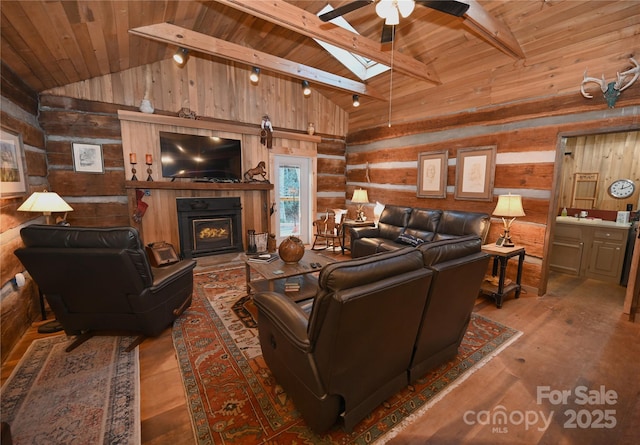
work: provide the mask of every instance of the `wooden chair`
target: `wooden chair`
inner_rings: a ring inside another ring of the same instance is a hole
[[[331,247],[335,253],[336,247],[341,248],[340,225],[335,222],[335,213],[332,211],[327,211],[326,216],[322,219],[317,220],[312,223],[315,228],[315,238],[312,246],[312,250],[323,250]],[[318,242],[320,242],[319,246],[317,247]]]

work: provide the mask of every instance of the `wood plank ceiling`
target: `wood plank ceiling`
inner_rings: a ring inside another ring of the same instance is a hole
[[[301,17],[298,32],[277,24],[241,10],[259,7],[268,15],[283,8],[281,0],[225,1],[188,1],[158,0],[106,1],[52,0],[22,1],[3,0],[1,4],[1,60],[37,92],[52,88],[154,62],[171,57],[176,49],[175,45],[131,34],[132,29],[165,22],[237,45],[355,81],[362,82],[335,60],[311,38],[302,34],[311,27]],[[524,1],[469,0],[473,6],[467,16],[458,18],[418,5],[409,18],[400,20],[394,45],[398,59],[411,59],[434,71],[435,81],[397,72],[380,75],[365,83],[372,91],[384,93],[368,99],[383,111],[391,91],[395,102],[409,104],[416,93],[427,94],[449,86],[448,101],[454,103],[470,93],[459,87],[460,98],[454,86],[463,86],[478,76],[495,75],[493,82],[510,81],[516,66],[520,84],[551,76],[558,76],[553,81],[556,93],[579,85],[583,65],[578,66],[570,81],[554,72],[551,66],[540,68],[542,64],[569,58],[568,64],[589,60],[588,51],[614,44],[618,39],[640,38],[640,1],[620,1],[529,0]],[[383,22],[376,15],[374,5],[369,5],[344,16],[362,37],[373,41],[383,59],[390,59],[390,45],[379,45]],[[470,14],[474,7],[481,8],[475,18],[486,12],[503,30],[494,33],[500,39],[510,32],[523,53],[510,55],[478,29]],[[605,72],[611,75],[611,64],[621,71],[640,44],[603,58],[588,67],[596,75]],[[344,109],[351,108],[351,94],[344,89],[318,86],[320,91]],[[294,6],[302,14],[315,14],[327,4],[327,0],[288,0],[284,6]],[[331,6],[337,7],[350,2],[331,0]],[[496,102],[509,98],[495,97]]]

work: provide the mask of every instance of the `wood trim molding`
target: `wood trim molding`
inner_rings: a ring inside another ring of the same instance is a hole
[[[221,191],[257,191],[272,190],[275,186],[270,183],[253,182],[245,183],[211,183],[205,182],[151,181],[125,181],[125,189],[142,189],[165,190],[190,190]]]
[[[201,119],[190,119],[164,115],[118,110],[118,118],[122,121],[129,121],[141,123],[178,126],[197,129],[204,129],[237,133],[242,134],[256,135],[259,128],[259,125],[247,125],[213,121]],[[273,138],[287,139],[318,143],[321,142],[321,136],[311,135],[303,133],[292,132],[274,129]]]

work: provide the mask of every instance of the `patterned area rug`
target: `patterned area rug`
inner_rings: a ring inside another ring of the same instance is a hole
[[[412,387],[403,390],[388,400],[365,419],[349,434],[337,427],[322,436],[315,435],[306,425],[297,412],[292,402],[276,382],[262,358],[255,325],[256,309],[246,295],[245,268],[231,266],[226,269],[196,274],[194,278],[194,298],[191,308],[175,323],[172,335],[178,358],[197,444],[225,444],[230,445],[271,444],[382,444],[394,437],[401,429],[472,373],[516,339],[522,333],[475,314],[462,344],[457,358],[432,371]]]
[[[35,340],[2,388],[1,399],[2,420],[10,424],[13,444],[140,444],[140,404],[138,347],[128,353],[124,350],[133,341],[134,337],[95,336],[67,354],[64,349],[74,340],[62,335]]]

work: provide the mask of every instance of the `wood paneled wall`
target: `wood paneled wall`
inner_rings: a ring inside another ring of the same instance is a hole
[[[640,131],[632,131],[580,136],[567,138],[563,155],[562,180],[560,191],[559,208],[568,207],[573,207],[572,202],[574,179],[576,173],[598,173],[598,186],[596,190],[596,199],[592,207],[586,207],[600,210],[621,211],[626,210],[626,205],[631,204],[634,210],[638,210],[640,203]],[[626,199],[616,199],[610,196],[607,191],[611,182],[620,178],[633,180],[636,184],[636,191],[632,196]]]
[[[202,55],[190,55],[186,64],[181,69],[170,59],[49,90],[44,93],[138,107],[147,87],[149,88],[149,98],[156,109],[177,113],[184,106],[200,116],[237,122],[260,124],[263,115],[269,115],[274,128],[306,131],[309,122],[314,122],[317,133],[342,136],[347,134],[348,114],[314,89],[309,97],[302,96],[301,82],[262,71],[258,85],[249,81],[250,67],[234,64],[223,64]],[[151,70],[151,85],[146,85],[147,69]]]
[[[44,135],[37,121],[37,94],[29,88],[7,67],[3,63],[0,72],[0,85],[2,108],[0,115],[0,122],[4,130],[20,135],[23,143],[28,187],[28,192],[24,195],[0,199],[1,210],[0,215],[0,283],[2,287],[0,307],[0,359],[3,363],[13,347],[33,321],[40,316],[37,288],[26,273],[27,281],[25,287],[15,288],[10,281],[17,273],[25,273],[24,268],[12,252],[23,245],[19,233],[20,228],[33,222],[43,222],[42,215],[16,211],[18,207],[24,202],[31,192],[48,189],[46,158],[44,148]]]
[[[175,184],[176,188],[149,189],[149,196],[144,196],[143,201],[149,205],[139,227],[145,242],[165,241],[170,242],[176,247],[180,246],[176,205],[176,197],[240,197],[242,207],[242,234],[251,229],[260,232],[269,230],[275,222],[276,217],[269,214],[270,203],[276,201],[273,192],[268,191],[243,189],[239,187],[233,190],[220,190],[215,184],[207,185],[200,184],[198,189],[181,188],[191,183],[191,179],[178,179],[174,182],[162,177],[160,161],[161,156],[159,135],[161,131],[196,135],[225,137],[240,140],[242,147],[243,172],[255,167],[261,160],[267,164],[267,180],[275,175],[272,154],[291,154],[313,158],[315,166],[316,146],[321,137],[275,130],[273,134],[272,148],[268,148],[260,143],[260,127],[256,125],[241,125],[204,119],[197,120],[183,119],[173,116],[160,116],[141,113],[120,113],[123,142],[123,158],[129,160],[129,153],[135,153],[139,162],[136,166],[138,170],[137,176],[142,182],[147,175],[142,161],[147,153],[152,155],[154,162],[151,175],[154,182],[161,182],[165,185]],[[127,171],[126,176],[130,178],[132,174]],[[135,207],[130,201],[130,209]]]

